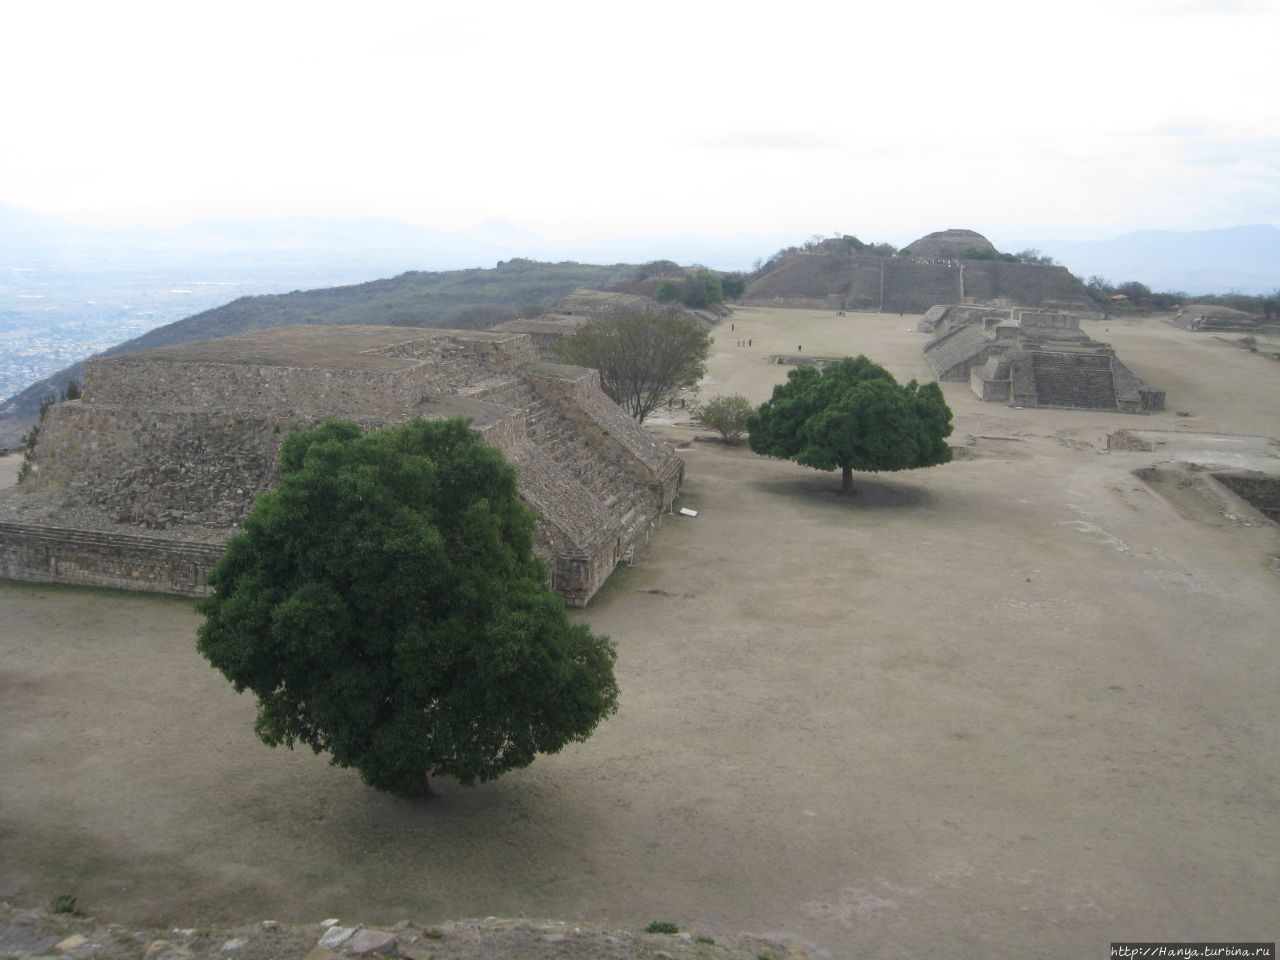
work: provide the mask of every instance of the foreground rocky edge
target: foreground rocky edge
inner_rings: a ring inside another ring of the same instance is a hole
[[[145,929],[72,914],[20,908],[0,902],[0,960],[245,960],[345,960],[357,957],[396,957],[410,960],[644,960],[803,960],[810,955],[801,946],[744,934],[704,936],[694,932],[663,934],[611,929],[579,923],[492,918],[454,921],[431,926],[405,920],[383,930],[333,918],[311,924],[288,924],[267,920],[249,927]]]

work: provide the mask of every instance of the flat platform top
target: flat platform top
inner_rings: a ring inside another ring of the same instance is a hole
[[[567,335],[572,333],[586,321],[586,317],[561,314],[546,314],[537,318],[527,319],[518,319],[505,322],[495,329],[508,332],[519,333],[547,333],[561,335]]]
[[[1274,473],[1280,468],[1280,443],[1271,437],[1263,436],[1160,430],[1129,430],[1131,435],[1148,444],[1164,458],[1210,466],[1217,466]]]
[[[418,358],[389,356],[376,352],[403,344],[438,339],[498,342],[515,338],[520,334],[389,326],[339,325],[291,325],[242,335],[169,346],[123,355],[102,362],[216,363],[255,366],[306,367],[394,372],[411,368],[423,362]]]

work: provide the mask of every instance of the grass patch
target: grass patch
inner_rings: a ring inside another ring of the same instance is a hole
[[[680,933],[679,929],[677,925],[667,921],[653,921],[645,928],[645,932],[651,934],[666,934],[670,935]]]
[[[51,898],[49,905],[50,912],[56,914],[66,914],[75,915],[79,914],[78,902],[76,897],[68,894],[58,894]]]

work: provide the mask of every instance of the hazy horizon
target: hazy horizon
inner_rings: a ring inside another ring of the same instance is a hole
[[[106,7],[72,0],[11,10],[0,77],[15,92],[7,126],[19,148],[0,153],[0,202],[51,214],[170,227],[195,221],[297,218],[389,220],[449,232],[503,220],[566,248],[603,237],[804,237],[841,232],[897,243],[952,225],[999,238],[1101,239],[1143,229],[1200,230],[1247,224],[1280,224],[1280,109],[1272,95],[1270,39],[1280,32],[1280,7],[1272,0],[1084,0],[1065,13],[1002,0],[960,5],[931,0],[897,8],[833,8],[765,18],[726,3],[648,5],[642,13],[577,2],[440,10],[376,1],[355,14],[339,4],[229,2],[216,10],[131,0]]]

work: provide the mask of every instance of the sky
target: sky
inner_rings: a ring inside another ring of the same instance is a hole
[[[967,226],[994,237],[1106,238],[1137,229],[1191,230],[1280,221],[1280,0],[1075,0],[1067,5],[994,0],[853,3],[651,2],[630,5],[552,0],[461,4],[268,0],[64,2],[7,4],[1,34],[0,201],[46,213],[166,227],[197,219],[385,218],[450,230],[498,218],[544,237],[856,235],[901,244],[931,230]]]

